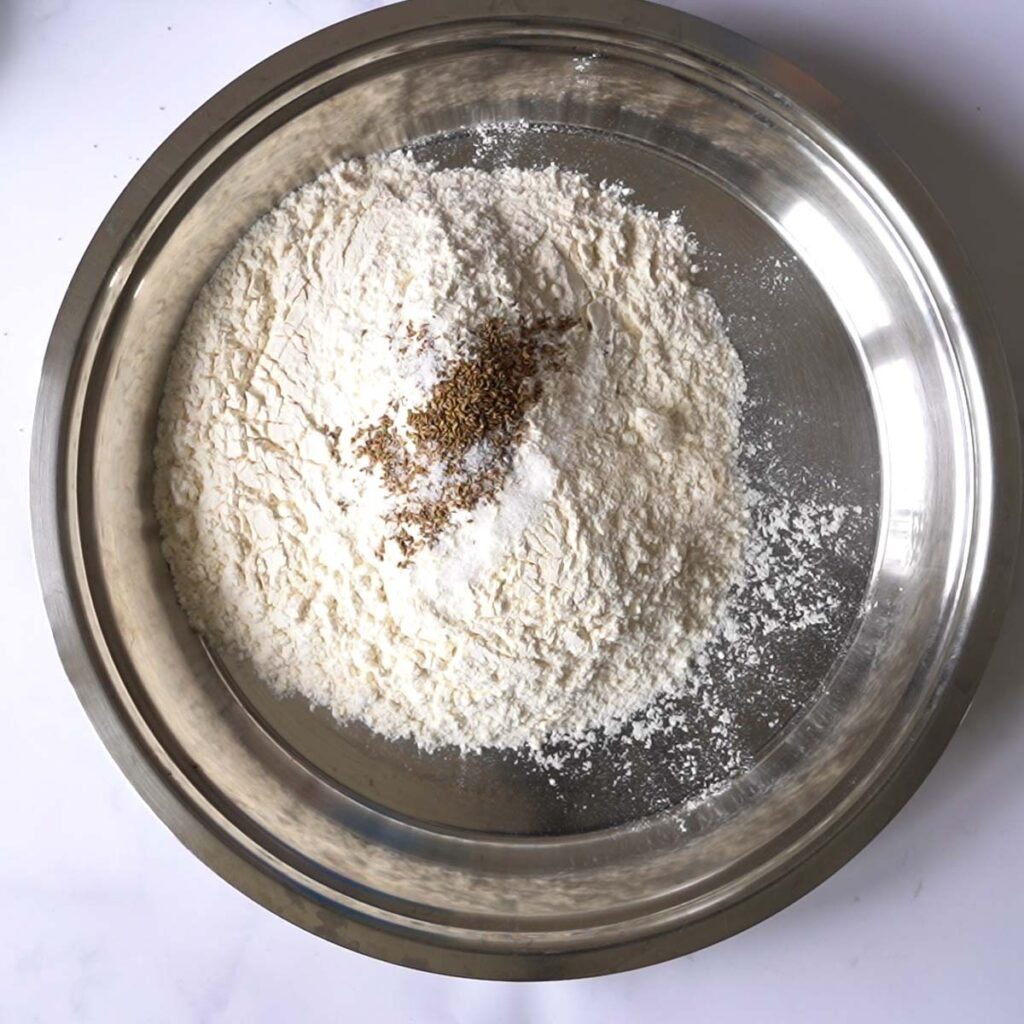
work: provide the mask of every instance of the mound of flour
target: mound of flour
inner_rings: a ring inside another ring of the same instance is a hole
[[[218,267],[194,305],[172,359],[161,409],[156,454],[156,506],[180,602],[195,628],[233,658],[243,658],[276,692],[296,693],[392,738],[410,737],[424,748],[539,747],[546,739],[571,738],[600,727],[612,730],[680,681],[690,656],[712,630],[741,565],[746,514],[736,458],[744,373],[711,297],[690,282],[690,246],[683,226],[629,204],[623,191],[562,170],[436,170],[401,153],[338,166],[295,192],[253,226]],[[542,318],[556,315],[579,321],[564,337],[565,354],[527,416],[506,480],[494,498],[456,514],[436,542],[402,560],[387,546],[396,500],[359,453],[367,424],[420,406],[464,350],[468,330],[488,317]],[[413,326],[437,340],[427,358],[398,343]]]

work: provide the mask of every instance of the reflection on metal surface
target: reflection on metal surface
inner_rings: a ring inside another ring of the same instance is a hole
[[[889,525],[885,541],[886,564],[895,572],[912,570],[918,546],[924,538],[922,509],[926,504],[929,481],[933,479],[933,469],[928,465],[929,451],[926,422],[927,408],[912,354],[879,363],[874,368],[873,383],[880,415],[879,425],[883,440],[881,445],[887,494],[886,519]]]
[[[1019,497],[1016,420],[999,350],[959,253],[917,186],[896,161],[862,136],[838,104],[804,88],[783,63],[705,22],[634,0],[494,0],[483,15],[477,0],[423,0],[382,10],[314,35],[265,62],[213,99],[163,145],[119,198],[83,259],[54,329],[43,372],[34,435],[32,497],[39,572],[58,645],[75,687],[113,755],[160,815],[201,858],[250,896],[318,935],[396,962],[451,973],[512,978],[562,977],[626,969],[704,946],[753,923],[808,890],[862,846],[908,797],[945,745],[974,691],[1011,576]],[[773,457],[754,464],[755,485],[772,475],[865,507],[861,560],[845,578],[842,642],[821,650],[793,643],[785,667],[802,688],[799,712],[758,737],[759,762],[727,788],[690,808],[654,753],[623,784],[615,763],[561,792],[508,758],[432,756],[324,721],[296,702],[268,700],[262,688],[214,661],[178,610],[151,508],[155,415],[169,352],[196,291],[240,233],[284,194],[339,158],[407,144],[450,162],[475,160],[473,125],[521,118],[560,130],[529,132],[498,155],[518,165],[556,161],[631,185],[638,200],[665,213],[680,208],[706,248],[707,278],[746,366],[751,398],[746,428],[773,443]],[[778,259],[791,268],[789,285],[776,293],[749,268]],[[675,806],[653,814],[644,787],[657,777]]]
[[[892,324],[891,313],[881,291],[863,260],[863,255],[857,252],[835,224],[809,200],[799,199],[781,216],[780,223],[797,252],[812,267],[839,308],[849,320],[857,336],[864,337]]]

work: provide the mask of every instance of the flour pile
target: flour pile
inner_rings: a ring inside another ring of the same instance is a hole
[[[299,693],[343,720],[360,720],[389,738],[410,737],[424,748],[526,747],[618,727],[683,678],[689,658],[713,630],[742,565],[746,512],[736,458],[744,376],[712,298],[690,281],[690,243],[682,225],[629,204],[625,192],[559,169],[437,170],[401,154],[342,164],[292,194],[247,233],[220,265],[195,302],[172,360],[161,410],[156,455],[156,501],[165,550],[183,607],[195,627],[229,655],[243,659],[279,693]],[[496,386],[493,366],[518,374],[511,389]]]

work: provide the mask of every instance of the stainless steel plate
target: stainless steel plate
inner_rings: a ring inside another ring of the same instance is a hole
[[[705,22],[632,0],[501,0],[483,14],[474,0],[426,0],[385,9],[318,33],[261,64],[208,102],[156,152],[119,199],[84,257],[57,320],[44,368],[35,429],[32,497],[38,559],[49,613],[68,672],[105,742],[133,782],[184,842],[225,878],[276,912],[329,939],[404,964],[450,973],[511,978],[563,977],[621,970],[692,950],[746,927],[807,891],[867,842],[912,792],[948,740],[973,694],[1006,597],[1015,542],[1020,486],[1013,400],[997,343],[961,256],[922,189],[827,94],[784,62]],[[219,663],[185,624],[159,551],[151,494],[155,417],[170,349],[197,289],[244,228],[288,191],[337,160],[405,145],[444,164],[560,163],[627,184],[648,207],[682,213],[705,246],[704,280],[726,315],[752,389],[745,430],[763,443],[748,467],[756,485],[793,500],[838,500],[863,507],[845,552],[821,550],[814,567],[843,597],[828,631],[770,642],[782,679],[760,695],[757,669],[730,684],[752,766],[731,780],[712,743],[671,733],[640,754],[610,739],[587,771],[551,787],[544,772],[514,756],[427,756],[354,727],[343,728],[297,701],[276,701],[240,668]],[[474,125],[523,119],[536,128],[481,147]],[[701,759],[700,786],[678,768],[682,755]],[[785,266],[784,284],[768,282],[762,268]],[[704,799],[702,785],[727,779]]]

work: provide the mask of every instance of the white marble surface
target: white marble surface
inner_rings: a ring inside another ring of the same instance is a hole
[[[441,979],[377,963],[324,943],[275,918],[220,881],[174,840],[120,775],[87,722],[56,659],[35,581],[27,507],[28,448],[37,375],[49,328],[78,256],[126,179],[165,135],[215,89],[285,43],[371,4],[336,0],[7,0],[0,0],[0,478],[0,623],[6,662],[0,700],[0,1022],[334,1022],[340,1019],[452,1022],[675,1020],[899,1021],[1024,1020],[1024,912],[1019,851],[1024,842],[1024,690],[1020,687],[1022,594],[974,709],[935,771],[895,822],[853,862],[800,903],[739,937],[675,963],[597,981],[517,986]],[[1018,379],[1024,370],[1024,99],[1021,64],[1024,10],[1018,0],[691,0],[689,7],[789,55],[869,115],[929,184],[965,242],[994,301]]]

